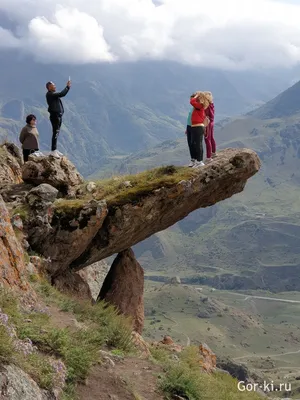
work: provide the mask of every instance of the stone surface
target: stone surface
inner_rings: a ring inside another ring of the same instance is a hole
[[[48,157],[34,158],[23,165],[22,170],[22,177],[24,182],[36,185],[39,185],[45,183],[49,184],[59,190],[63,195],[67,195],[75,191],[76,187],[83,183],[83,179],[74,166],[65,156],[59,159],[49,156]]]
[[[29,207],[29,213],[26,224],[26,230],[28,233],[28,239],[31,246],[36,246],[36,244],[41,243],[47,242],[49,236],[53,230],[51,224],[53,213],[54,208],[53,203],[56,198],[58,194],[58,190],[50,185],[48,184],[42,184],[30,190],[27,194],[25,198],[26,202]]]
[[[28,204],[33,208],[36,204],[40,204],[41,202],[52,203],[55,201],[58,195],[58,190],[52,186],[48,184],[41,184],[35,188],[31,189],[26,196],[26,200]]]
[[[39,388],[35,381],[28,375],[23,371],[17,367],[12,365],[2,365],[0,368],[0,399],[3,400],[56,400],[56,396]]]
[[[103,224],[108,212],[106,202],[93,200],[84,205],[76,216],[72,218],[67,212],[62,215],[54,212],[54,205],[50,202],[44,202],[41,198],[40,201],[36,201],[30,211],[30,217],[26,229],[31,247],[39,254],[46,258],[50,258],[51,262],[47,271],[51,274],[54,280],[60,275],[64,276],[61,280],[62,283],[67,273],[68,267],[72,261],[78,258],[89,245]],[[76,284],[82,282],[80,276],[74,276]],[[72,209],[70,211],[72,216]]]
[[[144,325],[144,301],[143,297],[144,287],[144,272],[143,270],[135,258],[134,253],[130,248],[118,254],[111,267],[110,270],[105,279],[99,295],[98,300],[103,300],[115,306],[123,314],[132,318],[133,326],[134,331],[141,333]]]
[[[0,284],[16,289],[28,290],[29,286],[26,280],[26,266],[24,260],[24,255],[22,246],[17,239],[11,223],[9,213],[1,196],[0,197]]]
[[[24,230],[23,229],[23,222],[20,215],[18,214],[16,214],[12,216],[11,220],[12,226],[20,231]]]
[[[140,334],[134,331],[133,333],[132,331],[132,341],[135,347],[138,351],[139,353],[141,358],[146,358],[150,357],[151,354],[149,345],[143,338]]]
[[[88,182],[87,186],[86,184],[86,189],[89,193],[93,193],[96,189],[97,187],[95,183],[93,182]]]
[[[20,151],[17,146],[11,143],[6,143],[0,146],[0,184],[17,184],[22,182],[22,176],[21,167],[23,163]]]
[[[223,359],[219,359],[217,363],[217,367],[223,370],[228,372],[231,376],[235,378],[239,381],[242,381],[247,382],[251,380],[250,372],[248,368],[244,365],[236,362],[228,358],[221,358]]]
[[[94,224],[95,212],[85,213],[90,205],[74,208],[70,205],[63,214],[55,211],[50,223],[52,228],[51,232],[46,230],[42,241],[34,240],[34,250],[46,257],[53,257],[51,274],[57,274],[59,269],[63,274],[67,269],[79,270],[117,253],[121,252],[146,239],[155,233],[166,229],[184,218],[190,213],[199,208],[208,207],[231,196],[242,191],[248,179],[260,169],[260,161],[255,152],[247,149],[228,149],[218,153],[218,159],[197,171],[198,175],[190,181],[183,181],[170,187],[158,189],[140,199],[138,203],[129,203],[108,209],[104,200],[102,207],[101,216],[96,225]],[[35,231],[31,228],[28,241],[32,245],[32,235],[35,236]],[[68,238],[74,235],[82,240],[73,241]],[[68,246],[67,251],[70,256],[64,257],[66,250],[66,242]],[[93,229],[86,228],[92,225]],[[84,219],[81,214],[85,214]]]
[[[97,300],[101,287],[110,268],[106,261],[102,260],[77,272],[66,271],[66,273],[57,277],[54,281],[55,285],[59,290],[68,292],[74,294],[78,297],[88,299],[93,301]]]
[[[157,348],[163,348],[165,347],[169,349],[167,350],[177,353],[181,353],[183,349],[183,348],[181,345],[174,343],[173,339],[169,336],[164,336],[162,340],[159,342],[153,342],[152,345],[153,346]]]
[[[174,277],[170,279],[170,284],[175,285],[181,284],[181,280],[179,276],[175,276],[177,277]]]
[[[214,372],[216,369],[217,365],[217,361],[216,356],[212,351],[207,344],[204,343],[199,345],[199,350],[200,354],[202,357],[201,365],[204,370],[209,373]]]

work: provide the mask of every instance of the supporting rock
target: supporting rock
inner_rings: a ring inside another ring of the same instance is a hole
[[[142,268],[135,258],[134,252],[130,249],[128,249],[118,254],[118,255],[114,261],[108,274],[105,279],[99,295],[98,300],[103,300],[115,306],[123,314],[132,318],[133,322],[133,328],[137,333],[141,334],[144,326],[144,301],[143,297],[144,287],[144,272]]]

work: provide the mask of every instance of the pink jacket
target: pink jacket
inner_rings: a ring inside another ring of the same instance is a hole
[[[214,112],[215,112],[214,108],[214,104],[212,102],[205,111],[206,116],[209,118],[210,122],[214,122]]]

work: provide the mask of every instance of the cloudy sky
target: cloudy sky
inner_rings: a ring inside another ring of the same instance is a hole
[[[229,69],[252,69],[276,67],[288,67],[300,63],[300,1],[291,0],[152,0],[62,0],[58,2],[54,0],[0,0],[0,48],[16,48],[30,53],[41,62],[69,63],[114,62],[147,58],[175,60],[180,62]]]

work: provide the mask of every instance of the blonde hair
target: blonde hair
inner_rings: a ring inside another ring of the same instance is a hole
[[[206,95],[205,96],[205,92],[197,91],[198,92],[194,92],[198,95],[198,101],[203,105],[204,109],[208,108],[210,103]]]
[[[205,91],[204,94],[209,102],[209,103],[213,103],[213,96],[211,92],[207,91]]]

